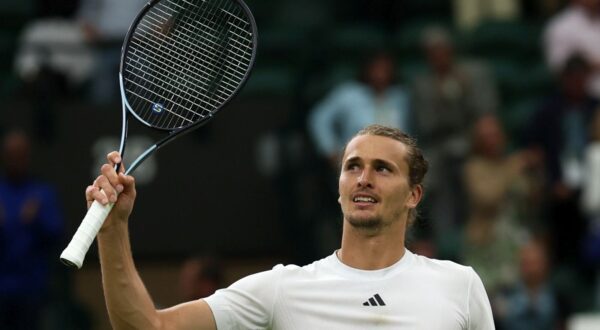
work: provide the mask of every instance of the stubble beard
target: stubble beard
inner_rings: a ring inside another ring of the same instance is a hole
[[[362,217],[348,216],[346,219],[351,226],[357,229],[373,230],[381,228],[383,223],[381,217],[377,216],[373,216],[366,218]]]
[[[381,231],[384,227],[390,226],[394,223],[400,220],[402,216],[402,212],[398,211],[393,214],[392,219],[386,221],[381,215],[359,216],[349,214],[345,216],[345,219],[353,228],[365,231],[372,232],[377,232]]]

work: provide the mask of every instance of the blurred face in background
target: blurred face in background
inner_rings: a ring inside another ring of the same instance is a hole
[[[485,115],[477,121],[474,128],[473,141],[476,153],[487,157],[494,158],[501,157],[504,153],[506,145],[506,138],[500,123],[496,117],[492,115]]]
[[[574,0],[573,2],[578,5],[585,9],[588,14],[595,16],[599,16],[600,14],[600,0]]]
[[[454,52],[451,44],[447,42],[441,40],[427,45],[425,49],[427,58],[430,65],[435,73],[442,75],[448,73],[452,68]]]
[[[521,276],[526,285],[530,287],[536,287],[544,283],[546,279],[548,271],[548,262],[546,253],[543,247],[540,243],[532,241],[522,247],[520,253],[520,270]]]
[[[389,55],[385,54],[381,54],[373,58],[368,64],[366,68],[365,77],[367,83],[374,88],[377,92],[381,92],[391,85],[393,81],[395,67],[392,59]]]
[[[587,94],[587,88],[590,75],[590,70],[585,67],[578,67],[576,68],[568,69],[563,72],[561,82],[562,88],[565,95],[571,100],[577,101],[585,98]]]
[[[29,169],[30,161],[30,142],[27,136],[23,132],[15,131],[7,134],[3,143],[2,156],[7,177],[12,180],[19,180],[26,176]]]

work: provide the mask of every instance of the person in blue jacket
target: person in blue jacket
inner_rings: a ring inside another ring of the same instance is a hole
[[[4,172],[0,178],[0,329],[38,329],[39,321],[46,297],[49,279],[49,254],[59,239],[62,232],[63,221],[56,192],[51,186],[36,179],[29,172],[31,145],[28,136],[21,131],[13,130],[6,133],[2,146],[2,165]]]

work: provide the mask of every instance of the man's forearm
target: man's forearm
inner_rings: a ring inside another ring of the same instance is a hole
[[[161,323],[153,302],[135,268],[131,252],[128,229],[126,221],[103,229],[98,236],[98,244],[102,271],[103,289],[106,303],[111,322],[114,329],[161,329]]]

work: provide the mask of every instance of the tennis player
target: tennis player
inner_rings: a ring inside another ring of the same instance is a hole
[[[405,248],[405,233],[416,214],[416,208],[423,194],[422,182],[427,170],[427,164],[413,139],[399,130],[373,124],[360,131],[345,147],[339,181],[339,201],[343,215],[343,230],[341,247],[331,255],[304,267],[278,265],[271,270],[248,276],[206,298],[185,303],[163,310],[156,309],[134,266],[128,235],[128,220],[136,196],[134,178],[114,171],[113,164],[120,161],[118,152],[108,154],[108,164],[101,166],[102,173],[86,191],[88,205],[94,200],[104,203],[117,201],[98,236],[105,299],[113,327],[119,329],[359,329],[494,329],[490,304],[481,281],[473,269],[450,262],[431,259],[414,254]]]

